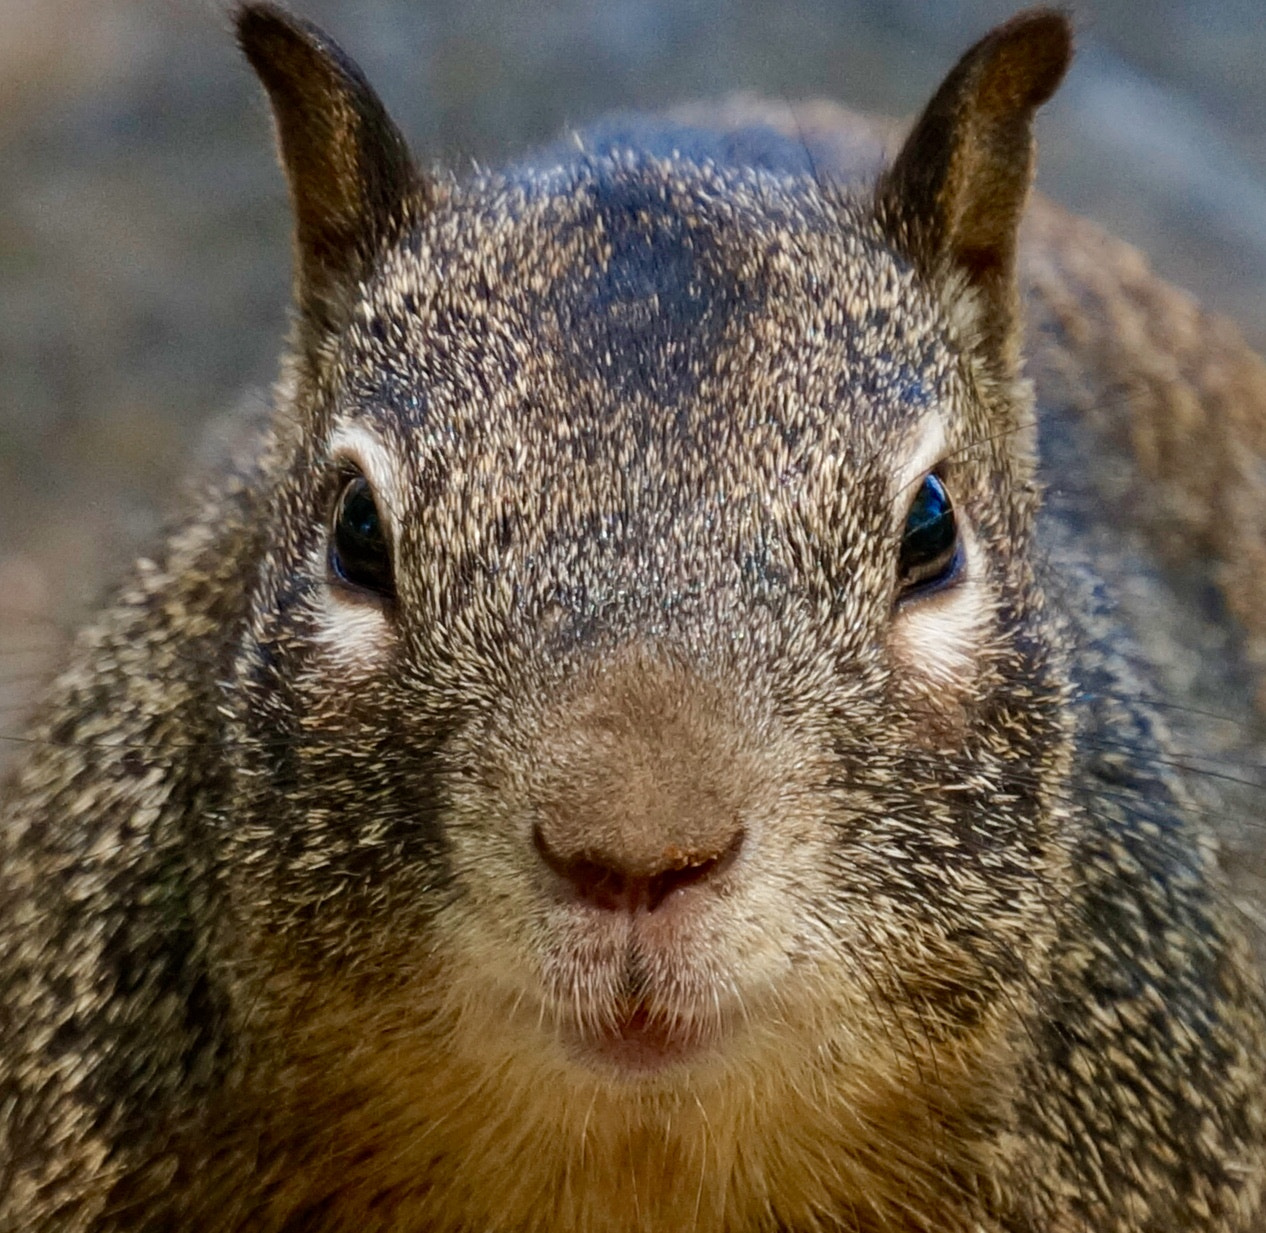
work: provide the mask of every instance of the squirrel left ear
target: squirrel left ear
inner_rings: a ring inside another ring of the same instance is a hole
[[[892,239],[931,281],[957,274],[979,293],[984,341],[989,356],[1004,373],[1015,368],[1017,301],[1014,270],[1018,227],[1032,178],[1034,163],[1033,119],[1037,108],[1050,98],[1066,72],[1072,56],[1072,29],[1067,15],[1054,10],[1034,10],[1022,13],[987,35],[960,58],[916,123],[892,165],[877,186],[877,213]]]
[[[425,202],[425,184],[415,168],[405,140],[357,65],[319,28],[268,2],[243,3],[235,13],[239,45],[270,95],[281,159],[288,179],[293,210],[296,259],[296,298],[304,327],[320,333],[339,326],[348,291],[379,251],[413,218]]]

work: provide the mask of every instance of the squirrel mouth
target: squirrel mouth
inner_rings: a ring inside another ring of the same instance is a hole
[[[576,1043],[583,1060],[631,1077],[657,1074],[675,1065],[697,1058],[716,1042],[717,1031],[655,1010],[641,1000],[619,1004],[615,1014],[599,1023],[586,1025],[577,1032]]]

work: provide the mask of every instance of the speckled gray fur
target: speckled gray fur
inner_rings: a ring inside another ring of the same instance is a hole
[[[572,754],[569,713],[618,677],[632,696],[715,699],[701,745],[668,754],[705,779],[721,747],[772,792],[761,863],[735,874],[735,916],[699,940],[671,996],[723,985],[756,1018],[748,1060],[785,1036],[787,1125],[830,1116],[837,1156],[784,1183],[755,1120],[737,1137],[729,1172],[698,1167],[700,1229],[1225,1232],[1255,1229],[1266,1165],[1266,1040],[1258,985],[1220,891],[1215,863],[1127,634],[1115,621],[1066,521],[1038,514],[1030,393],[983,334],[973,290],[910,255],[924,240],[773,130],[718,138],[646,120],[597,130],[499,174],[427,180],[424,198],[361,272],[298,326],[276,413],[252,457],[219,484],[79,639],[7,791],[0,857],[0,1230],[205,1230],[681,1228],[673,1203],[611,1214],[567,1172],[495,1165],[566,1146],[570,1071],[550,1059],[584,983],[542,987],[537,1008],[483,987],[552,968],[529,820]],[[893,569],[907,498],[893,499],[893,462],[933,411],[947,424],[940,470],[978,545],[976,581],[992,599],[966,685],[929,691],[893,650]],[[397,476],[388,507],[397,582],[381,645],[367,658],[339,658],[327,628],[329,514],[348,464],[330,448],[338,430],[378,442]],[[760,1083],[728,1060],[627,1105],[667,1137],[694,1101],[720,1143],[733,1089]],[[459,1028],[486,1001],[490,1075],[462,1089],[472,1047]],[[768,998],[754,976],[768,934],[793,975]],[[426,1138],[490,1099],[485,1139]],[[651,952],[633,950],[621,979],[641,997],[657,978]],[[442,1117],[406,1096],[452,1083]],[[762,1192],[736,1181],[749,1159],[763,1160]],[[787,919],[747,919],[766,893]],[[849,1034],[804,1035],[838,1012]],[[611,1090],[573,1080],[600,1111]],[[859,1124],[908,1136],[865,1143]]]

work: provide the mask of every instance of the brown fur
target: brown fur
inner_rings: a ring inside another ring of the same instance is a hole
[[[296,337],[274,423],[247,469],[213,496],[89,631],[52,695],[10,792],[1,879],[0,1218],[34,1230],[383,1231],[815,1233],[1251,1230],[1266,1177],[1266,1015],[1239,929],[1223,905],[1209,840],[1121,629],[1104,609],[1058,514],[1039,514],[1032,388],[1019,371],[1015,234],[1031,176],[1031,120],[1068,63],[1068,23],[1050,12],[1020,16],[969,50],[878,181],[844,182],[871,155],[870,132],[819,110],[797,124],[782,171],[582,135],[578,149],[468,181],[420,176],[364,77],[322,33],[268,5],[246,6],[238,32],[272,99],[296,216]],[[934,470],[961,519],[960,571],[930,594],[902,589],[900,558],[913,493]],[[341,573],[338,522],[349,473],[372,487],[393,566],[388,587]]]

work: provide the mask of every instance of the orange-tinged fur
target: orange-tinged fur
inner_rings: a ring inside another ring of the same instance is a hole
[[[802,970],[781,1016],[738,1024],[715,1052],[650,1078],[625,1078],[574,1058],[539,1012],[489,1001],[470,977],[453,982],[441,968],[370,999],[325,987],[303,991],[293,1018],[276,1034],[284,1058],[267,1083],[262,1141],[273,1145],[278,1182],[268,1210],[270,1229],[317,1205],[328,1229],[359,1230],[372,1218],[385,1230],[587,1233],[760,1229],[951,1230],[972,1227],[962,1214],[974,1205],[946,1188],[947,1172],[976,1187],[993,1162],[972,1133],[996,1116],[995,1097],[1008,1086],[1009,1028],[1001,1015],[979,1025],[970,1037],[942,1040],[894,1020],[888,1041],[875,1035],[874,1018],[883,990],[866,1009],[839,1003],[840,981],[825,971]]]

